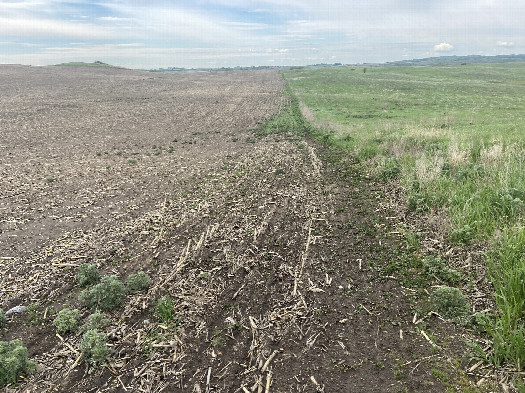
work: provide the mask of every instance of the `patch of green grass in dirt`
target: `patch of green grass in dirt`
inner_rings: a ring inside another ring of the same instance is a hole
[[[525,79],[525,63],[507,63],[436,67],[367,67],[367,72],[347,67],[312,69],[296,69],[284,72],[289,88],[302,103],[295,102],[294,110],[300,110],[316,129],[313,133],[324,143],[342,148],[363,164],[364,168],[386,182],[397,181],[406,189],[408,207],[419,215],[434,209],[446,210],[450,218],[448,241],[459,246],[480,240],[493,245],[487,259],[497,308],[484,327],[494,342],[490,359],[496,365],[509,363],[522,370],[525,365],[525,290],[522,283],[525,278],[525,175],[525,143],[523,138],[525,93],[525,85],[517,83]],[[409,258],[394,261],[392,268],[400,269],[406,279],[425,270],[420,261]],[[412,247],[417,247],[417,239],[411,238]],[[278,124],[271,129],[281,129]],[[425,284],[424,278],[417,286]]]
[[[295,136],[303,137],[313,130],[308,121],[303,117],[299,106],[299,102],[297,98],[291,90],[287,88],[286,93],[290,98],[290,103],[279,113],[262,126],[257,132],[258,135],[263,136],[274,134],[289,134]]]

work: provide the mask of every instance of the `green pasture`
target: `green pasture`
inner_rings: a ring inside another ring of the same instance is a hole
[[[292,91],[299,100],[303,116],[314,126],[325,141],[344,148],[364,165],[367,170],[386,181],[398,181],[406,190],[408,208],[420,214],[432,211],[444,211],[450,219],[449,241],[459,245],[477,241],[488,242],[492,247],[486,258],[494,288],[494,298],[499,308],[485,318],[485,328],[492,338],[495,346],[484,356],[496,364],[510,363],[522,369],[525,365],[525,176],[525,63],[504,63],[430,67],[387,67],[353,66],[315,69],[309,68],[286,71],[284,75]]]

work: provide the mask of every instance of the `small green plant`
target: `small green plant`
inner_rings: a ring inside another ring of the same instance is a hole
[[[0,387],[2,387],[9,384],[16,383],[21,376],[26,374],[34,368],[35,364],[28,359],[28,353],[27,348],[23,345],[21,340],[14,340],[9,342],[0,341]]]
[[[54,182],[55,180],[55,179],[51,177],[47,177],[45,180],[47,184],[48,183],[49,184]]]
[[[470,226],[466,225],[462,227],[454,230],[453,230],[450,236],[451,241],[455,243],[467,244],[473,239],[475,235],[474,231]]]
[[[82,304],[92,309],[98,309],[102,310],[111,309],[119,306],[122,304],[126,290],[124,285],[115,274],[111,276],[107,276],[102,278],[100,283],[81,292],[79,300]]]
[[[25,321],[25,324],[29,326],[35,326],[43,323],[43,316],[40,309],[40,303],[36,302],[33,302],[28,305],[26,310],[27,314],[27,317]]]
[[[380,172],[380,177],[384,180],[394,179],[398,177],[401,172],[401,166],[398,161],[395,157],[386,160]]]
[[[470,311],[470,306],[467,299],[460,289],[446,286],[442,286],[433,292],[430,297],[430,302],[433,310],[437,312],[441,315],[446,318],[452,319],[458,322],[464,322],[466,319]]]
[[[1,308],[0,311],[0,328],[2,328],[6,326],[7,324],[7,319],[5,315],[5,313]]]
[[[83,287],[95,284],[99,282],[101,276],[99,270],[95,264],[88,264],[86,263],[79,266],[78,270],[76,275],[78,284]]]
[[[77,309],[72,310],[67,308],[64,308],[59,312],[57,316],[54,320],[53,323],[58,333],[62,334],[76,331],[78,327],[80,319],[80,311]]]
[[[424,272],[428,275],[441,281],[453,284],[459,282],[461,276],[460,272],[446,265],[444,261],[439,258],[430,256],[423,259]]]
[[[95,329],[96,330],[102,330],[109,325],[110,321],[106,318],[104,314],[98,311],[89,316],[86,321],[84,325],[81,328],[82,331],[86,332],[86,331]]]
[[[224,342],[224,339],[222,335],[222,328],[221,330],[218,326],[214,326],[214,331],[213,335],[212,344],[214,347],[219,347],[223,346]]]
[[[408,206],[409,210],[413,211],[420,214],[428,211],[430,207],[431,202],[429,196],[423,193],[419,192],[412,195],[408,198]]]
[[[142,271],[138,272],[139,273],[129,275],[126,280],[126,284],[129,290],[133,292],[145,290],[149,288],[151,282],[150,278],[147,274]]]
[[[98,331],[97,329],[90,329],[83,334],[80,346],[80,350],[85,361],[91,366],[95,368],[98,368],[104,365],[108,360],[110,356],[110,349],[107,344],[107,335]]]
[[[158,299],[156,305],[156,310],[155,314],[160,320],[166,324],[169,324],[173,320],[175,316],[174,311],[174,302],[169,296],[165,296],[165,297]]]

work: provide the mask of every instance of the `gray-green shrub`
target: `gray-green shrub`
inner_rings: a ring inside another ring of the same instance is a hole
[[[0,341],[0,387],[13,383],[16,383],[21,376],[26,374],[34,368],[35,364],[28,359],[28,353],[27,348],[23,345],[21,340],[15,340],[8,342]]]
[[[95,264],[88,264],[86,263],[79,266],[77,273],[77,281],[80,286],[86,286],[95,284],[100,281],[101,276],[99,270]]]
[[[58,333],[64,333],[75,332],[78,327],[80,319],[80,311],[77,309],[72,310],[68,308],[64,308],[58,313],[56,318],[54,319],[53,323]]]
[[[145,290],[149,288],[151,280],[149,276],[142,271],[138,272],[139,273],[129,275],[126,280],[126,284],[129,290],[133,292],[138,291]]]
[[[110,356],[110,349],[107,344],[107,335],[95,329],[91,329],[84,332],[80,345],[80,350],[85,361],[91,366],[95,368],[103,366],[108,360]]]
[[[463,293],[457,288],[442,286],[433,292],[430,297],[430,302],[433,310],[437,312],[444,317],[455,320],[458,322],[463,322],[470,312],[470,306],[467,299]]]
[[[101,330],[108,326],[110,322],[105,316],[103,313],[97,311],[89,316],[86,321],[86,323],[82,326],[81,330],[86,331],[94,329],[99,330]]]
[[[92,309],[102,310],[115,308],[122,304],[126,291],[124,284],[120,281],[116,275],[106,276],[102,278],[100,283],[90,288],[88,288],[80,293],[79,300],[82,304]]]

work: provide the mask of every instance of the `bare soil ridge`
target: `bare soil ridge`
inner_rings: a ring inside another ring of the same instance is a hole
[[[26,325],[28,315],[15,315],[1,332],[0,340],[23,339],[38,370],[10,391],[145,392],[349,392],[444,391],[442,383],[431,375],[429,361],[445,361],[412,324],[413,312],[404,290],[395,282],[380,276],[378,268],[398,244],[388,231],[387,212],[381,207],[382,189],[334,152],[288,134],[257,138],[251,132],[288,102],[280,74],[272,71],[155,75],[127,70],[56,67],[37,68],[1,67],[0,156],[0,258],[0,308],[41,302],[38,323]],[[85,262],[98,263],[105,274],[127,275],[144,269],[152,278],[150,290],[128,295],[124,306],[109,313],[112,360],[105,368],[91,372],[78,356],[79,334],[57,337],[45,310],[77,307],[76,266]],[[178,327],[164,326],[152,313],[156,299],[167,295],[174,299]]]

